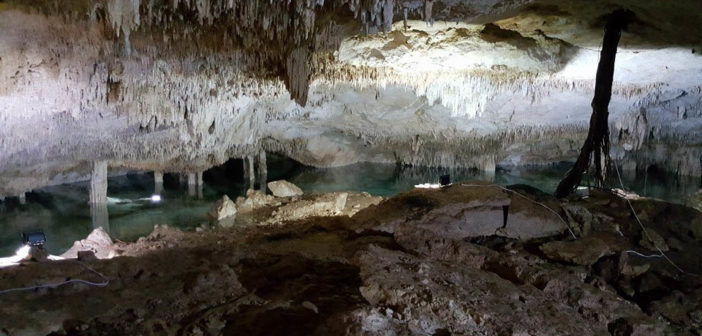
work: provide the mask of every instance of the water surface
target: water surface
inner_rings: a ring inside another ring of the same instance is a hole
[[[125,175],[108,177],[108,196],[113,201],[107,207],[104,220],[95,219],[88,204],[88,182],[83,182],[42,188],[27,194],[27,204],[19,204],[15,201],[0,202],[0,256],[12,255],[19,246],[21,232],[39,229],[43,230],[47,237],[46,248],[53,254],[60,254],[72,246],[73,242],[84,238],[97,226],[104,226],[114,238],[126,241],[133,241],[150,233],[155,225],[168,225],[190,231],[207,222],[206,213],[213,202],[225,194],[234,199],[245,194],[247,184],[241,175],[240,162],[232,160],[228,166],[213,169],[205,173],[205,184],[202,190],[193,194],[174,177],[167,175],[165,187],[161,193],[162,200],[156,203],[149,199],[154,193],[153,175],[149,173],[132,173]],[[272,158],[269,162],[269,180],[286,179],[301,187],[306,193],[320,193],[334,191],[350,191],[363,192],[386,197],[411,189],[416,184],[438,181],[439,175],[450,174],[453,181],[466,180],[478,180],[494,182],[501,185],[528,184],[551,194],[570,165],[563,164],[534,168],[500,169],[493,175],[464,170],[449,170],[403,167],[394,165],[365,163],[340,168],[318,169],[302,166],[292,161]],[[683,204],[687,197],[700,188],[700,180],[650,172],[646,174],[624,173],[623,179],[626,187],[642,195]]]

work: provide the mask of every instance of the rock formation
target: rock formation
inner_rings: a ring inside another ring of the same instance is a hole
[[[283,180],[273,181],[267,184],[268,188],[275,197],[288,197],[299,196],[303,195],[303,191],[295,185],[287,181]]]
[[[256,156],[263,150],[280,152],[310,166],[329,167],[364,161],[491,170],[497,165],[538,164],[574,159],[586,133],[603,17],[619,7],[631,10],[637,19],[622,39],[615,75],[610,113],[612,153],[615,162],[631,169],[645,169],[652,165],[680,174],[700,175],[702,88],[699,83],[700,62],[699,1],[682,0],[672,7],[657,1],[632,4],[621,0],[607,0],[602,5],[578,1],[532,0],[433,0],[325,0],[185,0],[163,1],[123,0],[77,1],[66,4],[36,0],[5,0],[0,9],[0,196],[11,196],[61,180],[61,176],[86,176],[91,162],[107,162],[110,167],[181,173],[200,172],[234,157]],[[406,11],[408,30],[397,21]]]
[[[654,230],[666,244],[679,248],[666,253],[670,260],[650,255],[641,240],[645,234],[626,206],[628,201],[610,192],[594,192],[588,197],[557,200],[519,185],[508,189],[480,183],[456,183],[449,188],[413,190],[364,208],[353,216],[280,218],[274,223],[267,222],[271,214],[297,202],[305,208],[304,200],[281,199],[290,203],[265,205],[254,211],[260,216],[253,226],[189,233],[161,227],[135,243],[112,243],[111,247],[126,256],[103,260],[24,262],[22,267],[0,269],[0,327],[9,335],[104,335],[106,331],[122,334],[224,335],[229,334],[266,335],[438,335],[455,334],[508,335],[696,335],[702,329],[700,279],[699,253],[701,236],[690,236],[691,223],[702,223],[702,213],[691,208],[647,199],[631,201],[647,230]],[[504,216],[490,217],[490,209],[508,203],[515,192],[532,201],[519,206],[520,217],[507,217],[507,225],[531,227],[528,218],[542,218],[545,206],[560,214],[563,207],[568,207],[567,225],[580,228],[577,238],[545,228],[532,239],[521,239],[483,229],[493,223],[504,224]],[[460,209],[464,232],[486,232],[473,235],[449,235],[444,222],[421,222],[441,210]],[[74,284],[21,292],[1,292],[12,288],[61,281],[67,278],[110,282],[104,287]],[[370,196],[348,194],[347,203],[369,204]],[[317,197],[335,200],[337,193]]]

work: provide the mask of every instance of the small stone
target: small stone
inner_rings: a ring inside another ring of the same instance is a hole
[[[303,195],[303,191],[298,187],[292,183],[285,180],[279,180],[277,181],[273,181],[268,183],[267,185],[271,192],[275,197],[290,197],[299,196]]]
[[[95,255],[93,251],[78,251],[77,254],[77,260],[82,261],[91,261],[99,259],[95,256]]]

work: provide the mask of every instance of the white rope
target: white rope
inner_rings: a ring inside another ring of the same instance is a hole
[[[80,262],[75,261],[85,268],[90,271],[96,274],[104,280],[103,282],[95,282],[79,279],[73,279],[65,281],[54,283],[43,284],[34,286],[15,288],[0,290],[0,295],[7,294],[7,293],[24,291],[35,290],[45,288],[56,288],[65,285],[73,283],[80,283],[91,286],[100,287],[105,287],[109,284],[109,280],[102,274],[98,272],[92,268]]]
[[[557,216],[563,223],[574,239],[578,239],[572,230],[570,226],[562,217],[562,216],[552,209],[544,204],[533,200],[522,194],[516,191],[509,189],[503,187],[498,185],[493,184],[487,185],[477,185],[461,184],[462,186],[467,187],[496,187],[505,191],[513,193],[533,203],[541,206],[548,210]]]

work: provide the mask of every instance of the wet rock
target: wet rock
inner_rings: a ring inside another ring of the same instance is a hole
[[[114,255],[115,251],[111,237],[100,227],[91,232],[86,239],[74,242],[73,246],[60,257],[66,258],[78,258],[78,251],[92,251],[98,259],[103,259],[108,258]]]
[[[647,228],[641,239],[639,242],[639,245],[649,250],[654,251],[658,251],[659,248],[663,252],[670,250],[664,238],[659,235],[656,231],[650,228]]]
[[[272,194],[276,197],[290,197],[299,196],[303,195],[303,191],[298,187],[292,183],[285,180],[279,180],[277,181],[273,181],[268,183],[267,185]]]
[[[612,255],[615,253],[606,242],[598,238],[590,236],[572,241],[557,241],[545,243],[538,248],[549,258],[553,260],[589,266],[593,264],[603,256]]]
[[[210,220],[214,221],[218,221],[226,218],[235,216],[237,213],[237,208],[235,203],[225,194],[221,199],[216,202],[215,203],[210,210],[207,215]]]

